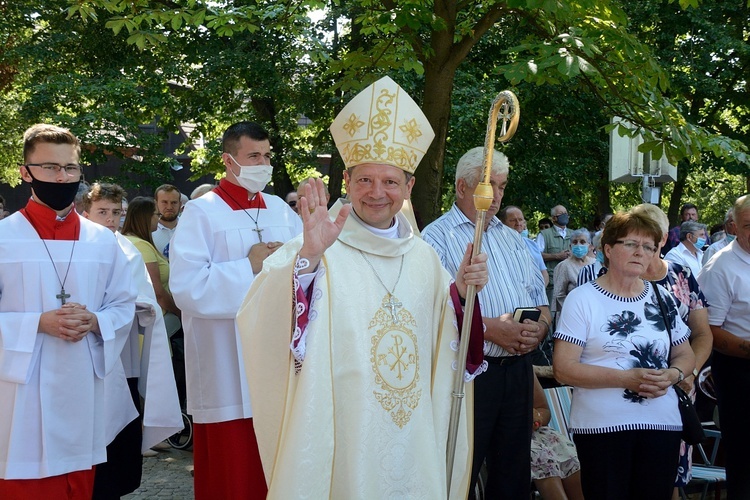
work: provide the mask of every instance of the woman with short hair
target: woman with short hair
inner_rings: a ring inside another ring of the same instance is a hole
[[[642,214],[617,213],[606,226],[601,240],[607,274],[572,291],[567,298],[556,328],[553,364],[555,376],[560,382],[574,386],[570,426],[581,464],[583,490],[586,498],[667,499],[671,497],[676,471],[682,425],[675,393],[671,386],[683,380],[694,368],[695,358],[688,342],[689,330],[678,314],[672,296],[664,289],[640,278],[658,249],[663,234],[657,223]]]

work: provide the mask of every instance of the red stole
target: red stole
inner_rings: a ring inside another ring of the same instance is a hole
[[[248,199],[249,192],[242,187],[230,182],[225,178],[220,181],[218,186],[212,190],[233,210],[252,209],[263,209],[267,208],[261,192],[256,193],[252,200]]]
[[[63,220],[57,220],[57,215],[55,211],[50,208],[30,199],[25,208],[20,210],[37,232],[41,239],[50,240],[78,240],[80,235],[80,217],[73,207]]]

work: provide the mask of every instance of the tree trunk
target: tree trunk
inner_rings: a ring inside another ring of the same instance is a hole
[[[674,183],[674,187],[670,199],[670,204],[667,213],[668,219],[672,225],[676,225],[680,223],[680,208],[682,204],[682,200],[689,171],[689,164],[685,161],[681,161],[678,165],[677,172],[678,176],[676,181]]]
[[[271,124],[269,128],[270,143],[274,156],[279,159],[274,162],[275,164],[272,174],[272,180],[274,188],[274,194],[284,199],[287,193],[295,189],[283,161],[286,149],[285,142],[279,129],[276,117],[276,110],[275,102],[271,99],[264,99],[252,98],[251,101],[254,109],[263,122],[267,122]]]
[[[425,226],[441,215],[440,204],[446,141],[451,108],[451,95],[455,73],[455,69],[442,69],[436,64],[427,63],[425,67],[425,87],[423,98],[422,108],[435,133],[435,137],[423,160],[415,173],[416,181],[412,196],[412,200],[417,218]]]

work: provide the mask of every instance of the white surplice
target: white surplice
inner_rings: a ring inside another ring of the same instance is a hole
[[[115,414],[124,416],[115,422],[105,418],[104,376],[118,370],[124,383],[120,352],[134,316],[135,290],[131,280],[126,258],[111,231],[85,219],[81,219],[80,236],[70,257],[74,242],[67,240],[44,240],[56,265],[57,273],[37,232],[21,213],[17,212],[0,222],[0,478],[11,479],[42,478],[90,468],[106,459],[106,445],[135,409],[130,396],[118,396],[113,399],[119,406]],[[70,267],[65,286],[70,302],[80,303],[97,316],[101,334],[88,333],[80,342],[69,342],[37,331],[41,313],[61,308],[59,279],[63,279],[70,261]]]
[[[399,214],[399,227],[406,230],[394,239],[376,236],[351,214],[338,240],[325,252],[312,285],[309,317],[300,370],[297,374],[290,344],[302,304],[295,304],[293,282],[296,257],[303,238],[293,239],[266,260],[237,315],[254,414],[254,424],[269,489],[268,499],[391,498],[446,499],[446,448],[458,343],[457,325],[449,296],[450,277],[432,248],[414,235],[406,219]],[[466,498],[471,467],[473,384],[467,383],[462,407],[450,498]],[[393,287],[394,303],[388,303],[384,286]],[[382,286],[364,257],[378,272]],[[402,255],[404,268],[398,278]],[[339,204],[330,211],[334,217]]]
[[[138,295],[136,302],[136,317],[131,327],[128,339],[122,353],[122,360],[128,378],[137,377],[139,392],[144,401],[143,416],[143,434],[141,447],[143,452],[177,432],[183,428],[183,421],[170,353],[168,337],[161,308],[158,304],[151,280],[140,252],[125,236],[117,232],[116,237],[129,262],[132,278],[137,287]],[[142,351],[139,340],[142,335],[143,341]]]
[[[263,194],[267,209],[233,210],[213,191],[187,204],[170,245],[170,288],[177,306],[181,309],[185,344],[188,410],[196,423],[212,423],[252,417],[249,395],[245,379],[235,318],[244,297],[255,277],[248,256],[251,247],[260,241],[252,217],[258,220],[264,242],[285,242],[302,232],[301,218],[278,196]]]

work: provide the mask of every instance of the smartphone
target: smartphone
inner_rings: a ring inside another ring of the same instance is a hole
[[[541,310],[535,307],[523,307],[519,308],[516,308],[514,312],[514,320],[522,323],[525,319],[529,319],[533,321],[538,321],[541,315]]]

